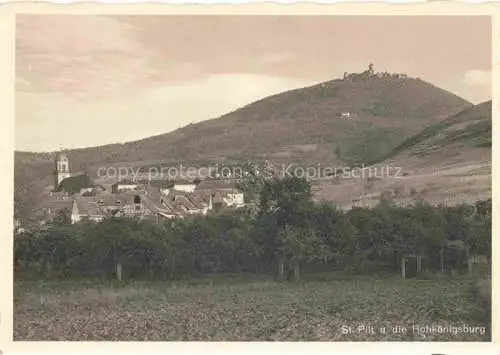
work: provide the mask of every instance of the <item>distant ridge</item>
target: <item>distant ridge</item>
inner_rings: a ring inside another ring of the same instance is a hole
[[[461,147],[470,149],[479,148],[491,148],[492,140],[492,100],[474,106],[434,125],[427,127],[418,134],[410,138],[394,149],[387,157],[388,159],[396,156],[401,153],[416,155],[424,155],[447,148],[454,147]]]

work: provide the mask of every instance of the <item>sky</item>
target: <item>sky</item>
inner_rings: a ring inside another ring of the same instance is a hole
[[[476,104],[491,99],[491,23],[489,17],[471,16],[192,16],[143,15],[138,16],[42,15],[18,15],[16,21],[16,118],[15,149],[27,151],[49,151],[61,148],[69,149],[130,141],[168,132],[191,123],[214,118],[269,95],[338,78],[345,72],[361,72],[373,61],[376,71],[401,72],[430,82]]]

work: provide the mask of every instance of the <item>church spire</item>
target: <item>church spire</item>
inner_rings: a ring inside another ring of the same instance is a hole
[[[62,152],[61,148],[56,155],[55,160],[55,170],[54,183],[55,191],[59,190],[60,183],[65,179],[70,177],[71,176],[69,164],[69,160],[66,154]]]

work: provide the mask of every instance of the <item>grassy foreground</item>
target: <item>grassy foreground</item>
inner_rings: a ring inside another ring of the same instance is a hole
[[[298,341],[318,340],[329,341],[447,341],[490,341],[489,311],[478,295],[488,293],[486,286],[479,291],[476,282],[464,279],[416,280],[381,279],[377,280],[356,279],[321,282],[279,283],[268,281],[247,282],[147,283],[138,282],[121,285],[100,284],[81,281],[17,282],[14,287],[14,340],[64,340],[129,341],[261,340]],[[414,323],[420,327],[458,327],[442,329],[421,329],[420,333],[413,328]],[[472,334],[470,328],[476,328]]]

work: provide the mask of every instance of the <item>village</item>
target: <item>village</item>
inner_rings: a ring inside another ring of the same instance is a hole
[[[64,217],[73,224],[85,220],[99,222],[108,217],[126,217],[159,220],[165,218],[182,218],[188,215],[198,214],[203,215],[221,208],[240,208],[246,206],[244,194],[238,186],[244,179],[234,176],[220,176],[208,177],[202,180],[178,178],[173,181],[150,179],[143,175],[136,176],[132,179],[121,179],[109,185],[93,184],[87,174],[72,174],[70,170],[70,162],[68,156],[63,153],[57,153],[55,161],[54,185],[52,190],[37,215],[38,224],[52,224],[56,218]]]

